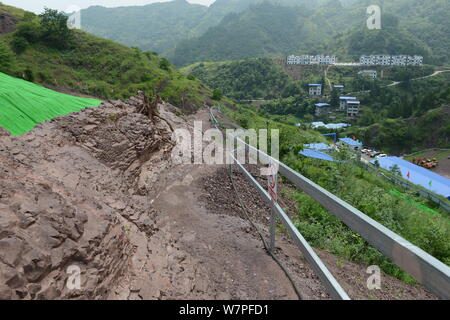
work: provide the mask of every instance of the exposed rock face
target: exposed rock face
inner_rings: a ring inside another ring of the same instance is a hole
[[[12,16],[4,14],[0,14],[0,34],[3,34],[15,31],[16,27],[17,22],[18,24],[18,19]]]
[[[161,167],[169,155],[173,146],[170,127],[163,119],[156,117],[152,119],[138,112],[143,100],[141,95],[126,102],[110,101],[97,108],[88,109],[44,123],[31,132],[18,137],[12,137],[0,131],[0,299],[99,299],[108,297],[108,288],[113,287],[128,266],[135,249],[129,239],[129,227],[133,226],[151,237],[155,229],[153,222],[157,213],[151,206],[148,188],[139,181],[143,165]],[[70,266],[77,266],[80,270],[81,289],[66,286],[68,282],[74,283],[74,273],[68,272]]]

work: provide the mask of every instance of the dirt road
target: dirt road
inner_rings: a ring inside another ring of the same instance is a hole
[[[214,174],[219,170],[223,170],[225,166],[215,165],[178,165],[171,168],[164,179],[167,183],[157,197],[152,200],[154,208],[160,213],[156,223],[158,230],[148,243],[143,237],[136,236],[135,243],[139,244],[134,263],[134,274],[122,283],[110,298],[148,299],[298,299],[289,280],[280,268],[264,250],[261,242],[252,232],[247,221],[238,216],[225,213],[221,210],[217,211],[208,210],[208,202],[217,202],[205,189],[203,179]],[[322,299],[327,297],[324,289],[310,268],[305,271],[304,261],[298,260],[299,272],[304,272],[304,296],[310,299]],[[190,120],[203,121],[204,130],[209,128],[208,113],[205,109]]]

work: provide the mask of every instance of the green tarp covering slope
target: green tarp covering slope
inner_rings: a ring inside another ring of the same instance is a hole
[[[60,93],[40,86],[24,80],[12,77],[0,72],[0,126],[6,129],[14,136],[20,135],[32,130],[38,123],[44,122],[60,116],[79,111],[84,108],[89,107],[96,107],[102,104],[100,100],[86,98],[82,98]]]

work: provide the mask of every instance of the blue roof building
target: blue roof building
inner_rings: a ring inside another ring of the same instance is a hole
[[[383,169],[390,170],[394,165],[398,166],[401,172],[403,178],[417,185],[419,185],[437,194],[445,197],[450,200],[450,179],[446,178],[431,171],[416,165],[398,157],[386,157],[377,159],[379,164]],[[374,159],[371,163],[375,163]]]
[[[357,98],[356,97],[344,96],[340,96],[339,99],[340,99],[340,103],[339,108],[341,111],[345,111],[347,107],[347,102],[354,100],[356,101]]]
[[[330,104],[324,103],[319,103],[315,104],[316,108],[315,112],[316,116],[321,116],[319,115],[323,114],[324,107],[325,108],[327,108],[331,106]]]
[[[313,122],[312,121],[311,126],[315,128],[320,127],[325,127],[325,123],[323,122]]]
[[[352,118],[356,117],[359,115],[360,107],[360,101],[352,100],[348,100],[346,101],[347,113],[347,117]]]
[[[332,150],[332,147],[324,143],[315,143],[311,144],[305,144],[304,147],[309,149],[318,150],[316,151],[327,150]]]
[[[322,152],[314,150],[308,149],[304,149],[304,150],[299,152],[299,154],[304,156],[306,157],[318,159],[320,160],[331,161],[335,162],[336,160],[331,156]]]
[[[323,122],[313,122],[311,123],[310,123],[313,128],[317,128],[322,127],[329,129],[340,129],[351,126],[351,124],[343,123],[339,123],[335,124],[335,123],[326,124]]]
[[[356,141],[350,138],[339,138],[340,142],[351,147],[358,148],[362,146],[362,143],[358,141]]]
[[[331,123],[333,124],[327,124],[325,127],[329,129],[340,129],[344,128],[349,127],[352,125],[345,123],[339,123],[335,124]]]

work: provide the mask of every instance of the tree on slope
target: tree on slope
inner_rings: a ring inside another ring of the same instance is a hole
[[[69,29],[67,24],[68,18],[64,13],[53,9],[45,8],[44,13],[40,15],[41,20],[40,22],[43,32],[42,36],[44,41],[50,46],[59,49],[65,49],[69,47],[73,36],[73,31]]]

